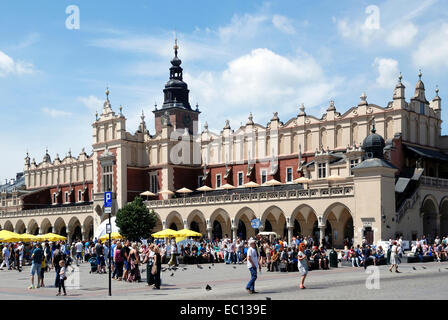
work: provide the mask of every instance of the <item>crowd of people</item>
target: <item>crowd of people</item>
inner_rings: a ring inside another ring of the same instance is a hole
[[[294,236],[289,244],[286,239],[264,237],[259,235],[255,238],[248,241],[239,238],[233,241],[226,234],[223,239],[212,241],[205,238],[198,241],[185,241],[178,243],[173,239],[167,241],[161,240],[145,241],[137,243],[126,240],[114,240],[109,248],[108,241],[103,242],[99,240],[82,241],[78,239],[69,244],[63,241],[26,244],[20,242],[13,244],[3,244],[1,271],[5,267],[10,270],[15,269],[21,272],[24,265],[31,264],[31,284],[29,289],[44,287],[45,272],[55,270],[55,280],[54,285],[58,290],[58,295],[66,293],[64,282],[67,277],[67,267],[72,264],[89,263],[91,273],[108,273],[107,267],[110,261],[112,269],[112,278],[118,281],[133,282],[142,282],[141,272],[146,271],[146,282],[155,289],[160,289],[162,264],[167,263],[169,268],[176,268],[180,264],[194,264],[211,263],[240,264],[247,263],[253,279],[254,257],[254,248],[257,259],[256,268],[266,268],[267,272],[290,271],[298,271],[302,275],[300,286],[304,288],[304,281],[309,269],[328,269],[343,261],[351,263],[352,267],[365,267],[369,265],[390,264],[390,271],[398,272],[398,265],[403,257],[403,238],[390,239],[387,251],[381,246],[368,245],[365,240],[361,245],[347,247],[350,242],[346,240],[344,249],[336,251],[326,239],[321,243],[311,237]],[[436,261],[447,260],[448,239],[436,237],[431,244],[425,237],[420,237],[412,246],[410,253],[422,261],[425,256],[433,256]],[[253,282],[247,288],[250,292],[254,291]],[[33,283],[37,274],[37,286]]]

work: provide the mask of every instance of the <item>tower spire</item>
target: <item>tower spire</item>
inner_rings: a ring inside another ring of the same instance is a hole
[[[177,40],[177,36],[175,31],[175,43],[173,48],[175,53],[175,57],[177,57],[179,46],[178,48]]]

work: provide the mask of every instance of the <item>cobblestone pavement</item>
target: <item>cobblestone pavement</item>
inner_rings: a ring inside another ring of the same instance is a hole
[[[363,268],[344,267],[328,270],[318,270],[310,272],[306,281],[307,290],[298,290],[299,273],[295,272],[290,273],[270,272],[263,271],[258,277],[255,288],[260,294],[248,295],[244,288],[250,277],[246,265],[227,265],[223,264],[201,265],[202,270],[195,265],[180,266],[176,271],[168,270],[162,273],[162,290],[153,290],[147,286],[145,280],[146,272],[142,272],[143,283],[128,283],[112,280],[112,297],[108,297],[108,274],[89,274],[90,266],[84,262],[79,268],[79,289],[67,286],[68,296],[56,297],[57,289],[50,286],[54,283],[55,273],[51,271],[45,274],[45,283],[49,287],[29,290],[27,288],[30,284],[29,275],[30,267],[25,267],[23,272],[0,270],[0,299],[5,300],[42,299],[175,299],[193,300],[214,299],[265,299],[269,296],[272,300],[279,299],[442,299],[447,299],[448,269],[448,262],[436,263],[400,264],[400,274],[390,273],[385,266],[379,266],[375,274],[365,272]],[[378,279],[379,289],[368,289],[366,283],[372,287],[371,277],[375,275],[379,275]],[[205,291],[206,284],[211,286],[212,290]]]

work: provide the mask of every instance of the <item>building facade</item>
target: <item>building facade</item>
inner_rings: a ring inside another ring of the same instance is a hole
[[[50,231],[66,235],[71,239],[92,237],[94,229],[108,217],[104,213],[104,191],[114,191],[113,213],[147,189],[157,195],[146,201],[147,206],[158,215],[156,230],[190,228],[214,239],[225,236],[247,238],[262,230],[275,232],[288,239],[298,234],[323,239],[326,235],[334,245],[341,246],[346,238],[359,243],[364,237],[371,243],[401,235],[410,240],[424,234],[430,237],[448,234],[448,154],[448,137],[441,135],[441,116],[442,102],[437,88],[433,100],[428,102],[421,72],[411,100],[407,100],[401,74],[392,93],[392,100],[383,106],[369,103],[365,92],[361,95],[359,103],[343,113],[338,112],[334,101],[330,101],[326,113],[319,118],[307,114],[303,104],[298,108],[296,117],[283,122],[275,111],[267,126],[256,123],[251,113],[245,125],[232,129],[228,120],[220,132],[210,132],[206,121],[202,129],[198,128],[199,108],[190,106],[188,85],[183,80],[183,71],[176,41],[168,81],[165,85],[163,105],[153,110],[155,118],[155,132],[151,134],[147,129],[143,111],[137,132],[131,133],[126,130],[126,119],[120,106],[119,113],[113,111],[108,89],[102,110],[92,125],[93,153],[88,156],[83,150],[76,159],[70,153],[61,161],[58,156],[52,162],[47,151],[41,163],[25,158],[24,181],[26,193],[19,196],[21,205],[13,212],[1,210],[0,228],[41,234]],[[253,229],[250,222],[255,218],[261,219],[261,228]],[[191,189],[189,194],[169,194],[184,187]],[[214,190],[202,192],[194,190],[205,185]],[[233,190],[221,190],[224,185],[234,186]],[[251,181],[261,186],[246,186]],[[274,179],[282,184],[273,187]]]

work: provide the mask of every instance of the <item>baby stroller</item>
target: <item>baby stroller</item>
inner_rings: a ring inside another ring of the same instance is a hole
[[[95,255],[92,255],[88,261],[90,263],[91,269],[88,273],[97,272],[98,266],[98,264],[97,259]]]

